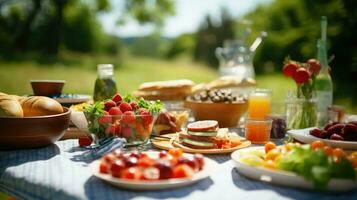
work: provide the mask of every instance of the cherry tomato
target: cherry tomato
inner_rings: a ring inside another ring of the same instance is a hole
[[[128,179],[133,179],[137,180],[141,178],[142,176],[142,171],[137,167],[130,167],[125,169],[124,169],[121,174],[121,178]]]
[[[328,156],[332,156],[333,154],[333,148],[330,147],[330,146],[327,146],[323,147],[323,149],[326,155]]]
[[[88,136],[88,137],[79,138],[78,141],[80,147],[90,146],[91,145],[93,141],[92,137]]]
[[[266,160],[275,160],[275,158],[281,154],[278,149],[273,149],[269,151],[266,155],[265,161]]]
[[[325,143],[319,140],[318,140],[316,141],[315,141],[311,144],[311,148],[314,150],[318,149],[322,149],[325,145],[326,147]]]
[[[346,153],[340,148],[335,148],[333,151],[333,155],[337,158],[341,158],[346,156]]]
[[[276,147],[275,143],[271,142],[269,142],[265,144],[265,153],[267,153],[271,150],[276,148]]]
[[[108,167],[107,163],[103,162],[101,162],[99,167],[99,171],[100,173],[104,173],[107,174],[108,172]]]
[[[192,168],[185,164],[179,164],[181,165],[177,165],[173,170],[173,178],[179,178],[192,177],[194,174],[194,170]]]
[[[178,148],[175,148],[171,149],[167,152],[174,157],[178,157],[182,156],[183,152],[182,149]]]

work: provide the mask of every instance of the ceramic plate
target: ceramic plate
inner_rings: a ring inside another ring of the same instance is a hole
[[[323,141],[330,146],[335,148],[338,147],[343,149],[352,150],[357,150],[357,142],[349,141],[341,141],[325,139],[318,138],[309,134],[309,131],[314,128],[306,128],[308,129],[303,129],[289,130],[288,133],[290,136],[297,140],[301,142],[310,144],[311,143],[317,140],[321,140]]]
[[[90,167],[93,175],[106,182],[118,187],[123,188],[135,190],[158,190],[163,189],[176,188],[185,186],[193,184],[210,176],[210,174],[214,173],[218,166],[216,162],[210,159],[205,157],[205,165],[203,169],[190,178],[174,178],[166,180],[150,181],[138,180],[138,181],[115,178],[108,174],[99,173],[99,167],[100,161],[98,160],[90,164]],[[146,152],[150,156],[157,157],[160,152]],[[183,154],[186,156],[191,156],[193,155],[187,154]]]
[[[238,149],[239,149],[250,146],[251,142],[247,140],[243,140],[241,144],[235,147],[227,149],[194,149],[180,144],[177,140],[177,133],[172,133],[174,134],[166,134],[162,136],[173,138],[171,139],[173,140],[164,140],[159,138],[155,139],[156,138],[151,139],[151,143],[156,147],[161,149],[168,150],[177,147],[181,148],[184,152],[191,153],[211,154],[225,154],[230,153]],[[233,136],[233,138],[235,137],[238,139],[243,139],[239,136]]]
[[[86,102],[92,99],[90,95],[78,94],[70,94],[68,95],[64,95],[63,97],[53,98],[57,101],[62,104],[77,104]]]
[[[247,177],[257,180],[270,183],[275,184],[292,187],[307,189],[314,189],[313,183],[306,180],[302,177],[295,174],[296,173],[281,171],[275,171],[267,169],[260,167],[256,167],[250,166],[244,163],[240,162],[240,158],[242,154],[247,151],[256,150],[260,150],[264,151],[264,147],[248,147],[250,148],[241,149],[233,152],[231,156],[234,162],[239,173]],[[333,179],[328,183],[327,190],[335,192],[341,192],[356,189],[357,187],[357,181],[340,179]]]

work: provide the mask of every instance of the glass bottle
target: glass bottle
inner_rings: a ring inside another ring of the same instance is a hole
[[[317,45],[318,51],[317,58],[320,63],[321,69],[319,73],[316,78],[315,85],[318,103],[317,110],[318,108],[318,126],[321,127],[325,125],[328,121],[328,108],[332,105],[333,97],[333,86],[331,77],[329,73],[329,69],[327,55],[326,40],[319,39]]]
[[[98,76],[95,82],[94,94],[93,97],[94,101],[98,101],[112,98],[112,96],[116,94],[117,90],[116,83],[113,77],[113,65],[111,64],[99,64],[97,67]]]

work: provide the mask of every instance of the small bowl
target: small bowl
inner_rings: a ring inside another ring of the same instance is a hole
[[[32,80],[30,81],[33,91],[34,95],[39,96],[45,96],[52,97],[58,95],[60,95],[62,92],[63,87],[65,83],[65,81],[63,80]]]
[[[219,103],[197,102],[188,100],[184,102],[185,107],[190,108],[195,119],[196,120],[217,120],[220,127],[236,127],[242,115],[246,112],[248,108],[248,102],[228,103]]]
[[[22,118],[4,117],[0,117],[0,149],[3,150],[23,149],[30,148],[36,148],[46,146],[53,143],[61,138],[65,134],[65,130],[68,128],[70,119],[70,110],[64,107],[64,112],[60,114],[43,116],[27,117]]]

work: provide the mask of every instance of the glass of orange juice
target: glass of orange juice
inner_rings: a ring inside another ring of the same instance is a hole
[[[247,119],[245,123],[245,135],[246,139],[251,141],[252,143],[259,144],[263,144],[269,141],[270,139],[270,135],[272,124],[273,119],[260,119],[254,120],[256,119]]]
[[[265,89],[256,89],[251,93],[249,97],[248,108],[248,119],[264,119],[270,114],[271,106],[271,90]]]

